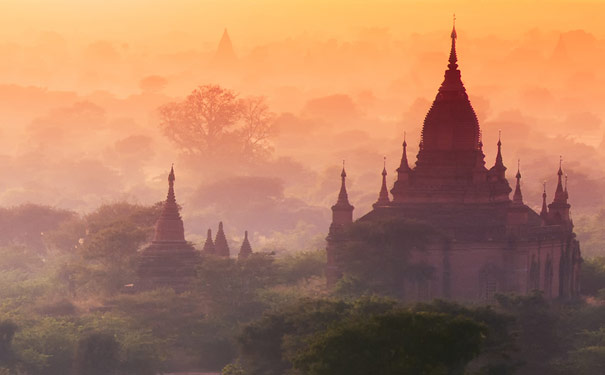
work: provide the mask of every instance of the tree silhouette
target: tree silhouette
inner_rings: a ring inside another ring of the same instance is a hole
[[[170,103],[160,107],[160,126],[165,135],[170,139],[185,153],[191,155],[200,155],[206,157],[230,156],[248,157],[264,155],[269,150],[267,142],[271,130],[274,117],[269,108],[262,97],[239,98],[236,92],[221,87],[217,85],[204,85],[197,88],[181,102]]]

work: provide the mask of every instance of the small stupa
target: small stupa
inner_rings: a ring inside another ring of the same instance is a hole
[[[248,238],[248,232],[246,229],[245,234],[245,236],[238,255],[238,259],[245,259],[249,257],[253,252]]]

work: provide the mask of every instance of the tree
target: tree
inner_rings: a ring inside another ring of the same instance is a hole
[[[123,285],[132,279],[135,266],[135,262],[137,251],[142,244],[146,241],[147,235],[145,231],[130,222],[116,222],[110,226],[102,229],[86,237],[82,247],[82,252],[85,258],[97,261],[102,265],[107,275],[107,290],[110,292],[119,290]]]
[[[293,362],[295,367],[310,375],[350,375],[383,374],[452,375],[463,374],[467,363],[479,354],[486,330],[485,326],[469,318],[436,313],[417,313],[403,310],[374,316],[369,319],[363,318],[352,319],[331,327],[308,340],[308,346],[295,357]]]
[[[108,375],[115,374],[119,366],[119,359],[120,349],[117,341],[114,336],[106,333],[98,332],[94,332],[85,336],[79,340],[74,365],[76,375]]]
[[[240,99],[241,112],[243,123],[241,130],[241,135],[243,143],[243,149],[242,151],[244,155],[258,156],[262,156],[270,151],[268,143],[269,138],[273,130],[273,124],[275,120],[275,114],[271,112],[263,97],[250,97],[245,99]]]
[[[594,296],[598,294],[599,290],[605,289],[605,257],[599,257],[593,258],[584,261],[582,265],[582,271],[580,275],[581,279],[580,282],[582,294]]]
[[[239,260],[212,256],[203,256],[197,271],[197,282],[201,293],[209,298],[212,313],[225,319],[231,319],[243,321],[248,321],[259,316],[264,308],[264,304],[258,297],[259,290],[278,283],[277,268],[272,255],[260,253],[253,253],[248,258]]]
[[[560,327],[562,314],[549,302],[545,300],[541,292],[536,291],[528,296],[500,295],[496,296],[500,309],[516,318],[515,327],[518,332],[517,342],[519,353],[515,356],[516,361],[524,365],[517,373],[526,374],[550,373],[552,367],[550,362],[554,359],[564,355],[567,343],[562,334]]]
[[[77,342],[77,328],[74,323],[67,319],[62,319],[46,317],[35,321],[35,324],[28,326],[21,326],[14,339],[14,347],[22,366],[27,374],[36,375],[63,375],[69,372],[72,366]]]
[[[352,302],[322,299],[303,299],[292,304],[284,306],[277,310],[264,314],[262,318],[247,325],[243,328],[239,338],[240,348],[240,360],[246,374],[255,375],[281,375],[291,369],[294,356],[307,345],[307,340],[315,334],[324,331],[331,325],[348,317],[356,315],[364,317],[391,311],[396,303],[390,300],[366,298]]]
[[[46,247],[44,241],[44,237],[45,233],[56,229],[64,222],[77,217],[75,213],[70,211],[59,209],[53,207],[33,204],[24,204],[19,206],[8,208],[0,208],[0,245],[8,245],[19,244],[24,245],[37,253],[42,253],[46,252]]]
[[[176,144],[187,155],[199,155],[212,158],[234,154],[241,157],[247,157],[259,155],[268,152],[267,140],[271,130],[274,117],[265,102],[264,98],[258,97],[239,99],[236,92],[215,85],[203,85],[196,89],[181,102],[175,102],[167,104],[159,108],[160,122],[160,127],[166,136]]]
[[[400,298],[404,298],[404,286],[407,281],[432,277],[432,269],[428,266],[421,264],[411,264],[409,260],[410,252],[414,250],[423,250],[428,244],[441,238],[440,234],[431,226],[422,222],[407,220],[395,217],[387,217],[374,221],[358,221],[349,225],[342,236],[348,240],[337,243],[337,260],[343,269],[344,277],[337,286],[337,293],[347,295],[357,295],[367,293],[376,293]]]
[[[14,351],[12,347],[12,343],[14,335],[18,328],[16,324],[11,321],[5,320],[0,322],[0,365],[10,367],[14,365],[15,357]]]

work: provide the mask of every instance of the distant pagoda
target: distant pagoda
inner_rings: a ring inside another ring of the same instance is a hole
[[[253,253],[248,237],[248,232],[246,229],[244,239],[241,246],[238,256],[238,259],[246,259]]]
[[[170,287],[179,292],[187,290],[192,279],[195,275],[195,266],[198,260],[198,252],[185,240],[183,223],[176,200],[174,190],[175,173],[172,167],[168,177],[169,187],[167,197],[160,216],[156,222],[154,238],[150,245],[139,254],[139,262],[137,271],[138,281],[135,285],[137,290],[153,289],[159,287]]]
[[[233,67],[237,62],[237,58],[230,38],[227,29],[225,28],[212,61],[212,65],[214,65],[214,67],[229,68]]]

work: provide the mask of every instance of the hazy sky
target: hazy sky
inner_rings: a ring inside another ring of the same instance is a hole
[[[148,204],[165,197],[166,174],[172,161],[177,167],[177,193],[189,233],[201,235],[221,218],[237,233],[244,229],[274,237],[325,232],[338,189],[340,160],[347,159],[351,198],[358,217],[368,211],[378,194],[383,156],[387,155],[388,181],[392,184],[401,151],[402,133],[407,130],[410,161],[414,162],[423,119],[442,80],[447,63],[453,12],[457,18],[459,64],[465,84],[482,127],[487,167],[493,164],[498,131],[502,128],[505,160],[512,178],[518,157],[522,159],[524,196],[530,206],[540,206],[543,180],[553,187],[560,154],[564,157],[574,212],[593,212],[605,203],[605,146],[603,128],[605,93],[605,1],[338,1],[316,0],[297,1],[87,0],[0,0],[0,174],[11,178],[0,179],[0,205],[34,202],[89,212],[101,203],[124,199]],[[255,169],[239,169],[205,161],[188,162],[158,129],[157,107],[181,99],[199,85],[216,83],[245,95],[265,96],[272,110],[280,117],[279,132],[272,138],[273,158]],[[223,29],[227,28],[238,60],[225,65],[213,59]],[[259,206],[266,213],[261,222],[253,223]],[[163,83],[154,88],[141,83],[150,78]],[[233,197],[257,197],[234,204]],[[253,180],[238,179],[242,173]]]
[[[456,13],[460,24],[468,33],[507,34],[511,36],[535,27],[550,29],[567,29],[584,28],[602,36],[605,28],[601,21],[605,11],[605,1],[563,1],[559,0],[537,1],[482,1],[478,0],[456,1],[425,0],[421,1],[297,0],[280,1],[274,0],[237,1],[231,0],[58,0],[1,0],[0,5],[0,20],[2,34],[14,36],[33,30],[52,30],[64,34],[68,38],[116,38],[132,41],[148,38],[154,35],[177,31],[195,34],[203,41],[214,40],[219,31],[226,27],[239,36],[239,41],[246,44],[264,42],[283,36],[307,32],[329,33],[338,36],[352,35],[357,27],[389,27],[396,33],[424,32],[441,28],[448,28],[452,13]]]

